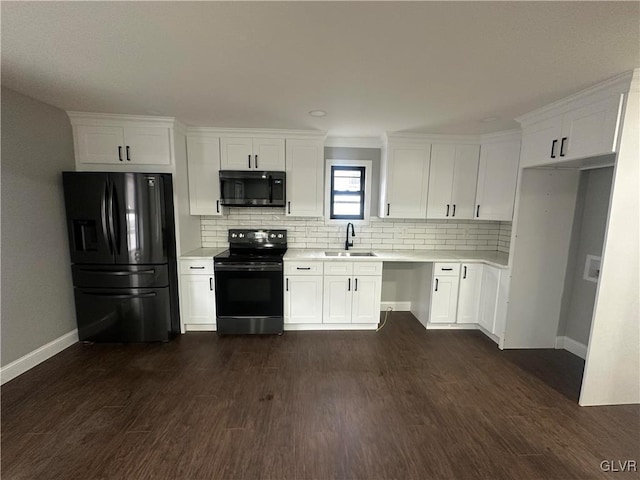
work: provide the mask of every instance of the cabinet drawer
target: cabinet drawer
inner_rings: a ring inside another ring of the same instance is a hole
[[[460,263],[434,263],[434,275],[439,276],[458,276],[460,271]]]
[[[323,262],[303,262],[295,261],[291,262],[285,261],[284,267],[285,275],[323,275]]]
[[[180,259],[180,274],[201,274],[214,275],[213,257],[205,257],[203,258],[198,258]]]
[[[324,275],[346,275],[351,276],[353,273],[353,262],[336,261],[334,262],[324,262]]]
[[[382,274],[382,262],[353,262],[353,276],[376,276]]]

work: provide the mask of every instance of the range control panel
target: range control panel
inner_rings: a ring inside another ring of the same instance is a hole
[[[286,245],[287,241],[287,230],[246,229],[230,229],[228,233],[228,239],[230,244],[253,245],[259,246],[276,245]]]

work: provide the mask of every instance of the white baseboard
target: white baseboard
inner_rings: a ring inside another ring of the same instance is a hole
[[[3,384],[22,374],[46,360],[59,353],[79,341],[77,328],[76,329],[44,345],[1,368],[0,369],[0,384]]]
[[[376,330],[379,324],[290,324],[284,323],[284,331],[327,331],[336,330],[334,331],[343,330]]]
[[[425,326],[427,330],[477,330],[478,328],[477,324],[435,324],[429,323]]]
[[[385,311],[386,311],[388,307],[391,307],[393,311],[410,311],[411,309],[411,302],[405,301],[407,302],[381,302],[380,310],[384,312]]]
[[[583,359],[586,359],[587,349],[587,345],[581,343],[571,338],[564,336],[556,336],[555,349],[564,349]]]
[[[192,331],[215,331],[217,330],[216,325],[215,323],[211,324],[186,324],[184,325],[185,329],[185,332]]]

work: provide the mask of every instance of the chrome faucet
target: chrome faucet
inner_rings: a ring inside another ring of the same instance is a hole
[[[352,237],[355,237],[354,225],[350,221],[347,225],[346,236],[345,246],[345,250],[349,250],[349,247],[353,247],[353,241],[349,242],[349,227],[351,227],[351,233]]]

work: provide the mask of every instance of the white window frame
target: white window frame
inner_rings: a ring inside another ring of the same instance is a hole
[[[356,225],[368,225],[370,217],[371,195],[372,160],[355,160],[327,159],[325,166],[325,206],[324,210],[325,214],[325,224],[346,224],[350,222]],[[365,167],[364,202],[364,218],[361,220],[330,219],[331,204],[331,166],[361,167]]]

